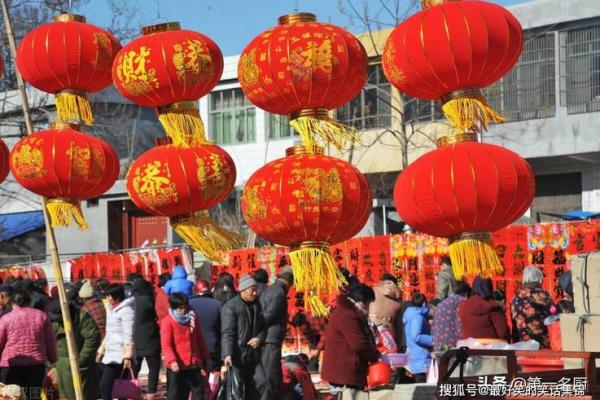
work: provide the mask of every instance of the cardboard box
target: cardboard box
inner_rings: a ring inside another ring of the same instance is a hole
[[[575,314],[560,314],[561,336],[563,351],[577,351],[600,352],[600,316],[596,317],[589,317],[588,322],[583,325],[583,331],[578,330],[579,320],[579,315]],[[583,368],[582,359],[572,359],[564,358],[565,369],[574,369]],[[600,368],[600,360],[596,360],[596,365]],[[581,339],[583,333],[583,344]]]
[[[574,299],[575,313],[580,315],[585,313],[596,314],[600,314],[600,252],[595,252],[585,255],[572,256],[570,259],[571,265]],[[587,290],[581,282],[581,281],[587,283]]]

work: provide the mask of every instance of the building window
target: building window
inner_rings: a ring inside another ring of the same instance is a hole
[[[345,105],[337,109],[337,119],[343,123],[355,127],[360,130],[380,128],[389,128],[391,125],[391,86],[385,77],[380,63],[370,65],[368,71],[369,75],[366,85],[359,95]]]
[[[269,114],[268,129],[268,138],[271,139],[289,138],[297,134],[290,125],[288,116],[273,114]]]
[[[600,111],[600,25],[591,27],[561,32],[561,87],[561,103],[567,107],[567,113],[576,113]]]
[[[439,101],[423,100],[403,95],[403,119],[405,123],[410,124],[421,122],[433,122],[437,120],[443,119],[443,115],[441,109]]]
[[[485,94],[491,106],[497,111],[503,114],[507,121],[514,121],[554,117],[556,108],[555,89],[555,52],[554,33],[539,34],[531,33],[526,35],[523,51],[518,62],[512,70],[500,80],[486,89]]]
[[[240,88],[225,90],[210,93],[209,110],[210,125],[213,141],[218,144],[234,144],[254,142],[256,137],[255,116],[255,108],[248,100]]]

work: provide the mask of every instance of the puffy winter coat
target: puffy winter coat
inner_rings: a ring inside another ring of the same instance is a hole
[[[263,344],[264,342],[266,333],[264,320],[260,304],[258,300],[252,303],[247,303],[238,295],[223,305],[221,316],[221,350],[222,358],[231,355],[235,366],[242,366],[242,360],[243,352],[250,351],[247,343],[251,338],[258,337]]]
[[[260,302],[267,329],[267,333],[265,342],[268,343],[281,345],[285,337],[287,328],[288,316],[287,289],[282,282],[278,281],[267,287],[260,298]]]
[[[493,300],[485,300],[478,295],[473,295],[459,304],[459,315],[462,326],[462,338],[465,339],[470,337],[475,338],[494,338],[508,341],[510,338],[510,333],[507,324],[505,315],[499,304]]]
[[[124,358],[134,358],[134,336],[135,314],[135,298],[130,298],[124,300],[115,307],[110,307],[107,316],[106,335],[103,343],[99,351],[103,355],[102,364],[116,363],[118,364],[122,363]]]
[[[178,363],[180,367],[201,366],[206,366],[210,357],[208,353],[200,325],[199,321],[194,313],[187,324],[179,324],[170,314],[161,320],[161,341],[165,362],[165,366],[170,367],[174,362]]]
[[[153,292],[153,287],[150,282],[142,279],[137,279],[133,285],[133,293],[135,300],[136,306],[134,338],[136,357],[142,357],[160,355],[161,351],[159,329],[157,322],[158,318],[155,311]]]
[[[202,332],[208,351],[211,353],[220,351],[221,323],[221,310],[222,306],[221,302],[210,297],[206,296],[194,296],[188,303],[200,321]]]
[[[187,272],[183,266],[175,266],[171,279],[167,282],[163,288],[166,294],[170,295],[174,293],[183,293],[189,298],[193,296],[193,291],[194,283],[187,279]]]
[[[403,320],[406,338],[407,347],[410,354],[409,365],[411,372],[415,374],[427,372],[431,361],[430,351],[433,341],[430,332],[430,327],[427,318],[428,311],[427,307],[409,307],[404,311]]]

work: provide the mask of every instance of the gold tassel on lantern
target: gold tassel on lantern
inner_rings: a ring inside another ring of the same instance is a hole
[[[223,262],[222,252],[230,250],[239,247],[243,244],[243,239],[238,235],[223,228],[217,224],[211,219],[207,210],[203,210],[184,216],[176,217],[172,217],[170,222],[176,232],[182,239],[196,250],[203,253],[206,257],[216,262]]]
[[[204,126],[198,110],[194,102],[180,102],[163,107],[157,108],[158,118],[167,134],[173,141],[173,145],[186,147],[203,144],[207,143]]]
[[[92,125],[93,121],[93,116],[88,98],[85,92],[70,90],[64,90],[55,94],[55,100],[58,120],[65,123],[74,122],[79,122],[83,121],[86,125]]]
[[[73,222],[75,222],[81,230],[88,230],[88,224],[82,212],[80,202],[78,201],[62,198],[47,199],[47,210],[50,216],[51,227],[70,227]]]
[[[344,277],[335,263],[329,252],[327,244],[322,242],[312,242],[308,241],[302,243],[297,247],[292,248],[289,254],[294,273],[294,286],[296,290],[305,293],[305,300],[307,307],[315,317],[324,317],[329,314],[329,310],[323,303],[321,297],[328,297],[338,291],[343,285],[347,283]]]
[[[451,122],[455,127],[462,131],[468,131],[472,130],[478,132],[485,130],[492,123],[503,123],[506,119],[494,110],[488,103],[480,89],[474,88],[470,89],[457,90],[445,96],[441,100],[443,113]]]
[[[464,233],[456,237],[450,238],[449,253],[451,259],[453,271],[457,280],[461,279],[465,276],[474,277],[476,276],[489,277],[504,273],[504,269],[496,253],[492,240],[492,234],[483,232],[485,233]]]
[[[307,148],[309,153],[314,153],[315,148],[330,144],[342,151],[347,143],[359,143],[358,136],[355,128],[343,124],[332,119],[326,109],[306,109],[294,114],[290,118],[290,124],[299,134],[305,147]]]

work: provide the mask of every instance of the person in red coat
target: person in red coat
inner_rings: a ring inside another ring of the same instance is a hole
[[[169,303],[168,296],[162,288],[170,279],[171,275],[167,273],[163,273],[159,275],[159,280],[158,287],[155,291],[155,310],[159,321],[169,314]]]
[[[462,338],[465,339],[470,337],[474,338],[497,339],[509,341],[510,335],[504,312],[499,304],[492,298],[493,290],[493,285],[491,279],[487,278],[476,277],[473,282],[471,297],[463,301],[459,307],[459,316],[462,326]]]
[[[337,305],[325,330],[325,346],[321,376],[326,381],[332,386],[332,392],[339,392],[343,386],[355,390],[361,390],[367,385],[368,363],[378,361],[379,355],[368,327],[367,318],[370,303],[376,299],[373,290],[365,284],[358,284],[350,288],[348,294],[342,294],[337,297]]]
[[[198,317],[189,308],[187,295],[180,293],[174,293],[169,298],[169,316],[162,319],[160,323],[161,327],[160,332],[165,365],[167,369],[167,399],[172,400],[188,399],[191,391],[191,400],[204,400],[202,376],[206,376],[206,372],[209,368],[210,357],[203,337]]]

